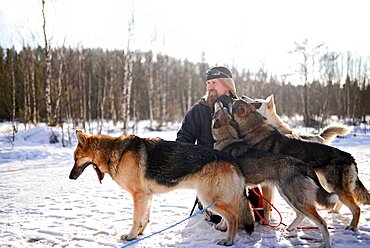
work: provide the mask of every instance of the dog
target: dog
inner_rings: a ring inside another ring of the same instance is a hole
[[[338,136],[344,136],[350,133],[352,129],[349,127],[339,124],[331,124],[325,127],[316,135],[304,134],[298,133],[293,131],[287,123],[283,122],[281,118],[277,115],[275,102],[274,100],[274,96],[273,94],[264,99],[253,99],[246,96],[242,96],[242,98],[253,105],[260,114],[266,118],[265,123],[269,124],[273,126],[278,129],[281,133],[289,137],[300,139],[306,141],[315,142],[329,145],[334,138]],[[343,204],[339,200],[335,207],[329,212],[334,213],[338,213],[341,208]]]
[[[135,135],[115,137],[103,135],[90,136],[76,129],[78,144],[74,152],[74,165],[68,178],[76,180],[88,165],[93,165],[100,181],[103,180],[105,174],[109,174],[113,180],[132,195],[134,204],[133,219],[133,225],[128,235],[123,235],[120,239],[129,241],[137,238],[138,235],[142,234],[149,221],[150,203],[154,194],[165,193],[179,188],[195,189],[200,200],[206,205],[210,205],[218,200],[211,210],[221,216],[227,222],[227,238],[222,240],[217,244],[228,246],[233,245],[238,227],[243,227],[249,235],[254,231],[254,216],[244,192],[245,179],[235,160],[229,154],[193,144],[162,140],[158,138],[152,139],[141,138]]]
[[[226,108],[224,108],[221,102],[216,102],[215,107],[215,112],[212,121],[212,133],[215,140],[214,148],[218,150],[222,150],[229,153],[237,159],[238,163],[242,170],[248,186],[255,186],[259,184],[265,188],[269,188],[271,192],[274,185],[281,195],[296,213],[296,218],[287,228],[288,232],[294,230],[302,220],[306,217],[313,221],[319,228],[323,235],[325,247],[331,247],[331,243],[329,234],[325,220],[317,213],[315,204],[328,208],[332,208],[338,199],[338,195],[329,193],[322,187],[313,169],[297,159],[287,156],[279,154],[274,154],[260,150],[255,149],[243,140],[239,138],[237,124]],[[264,207],[265,218],[266,222],[270,222],[270,209],[266,203]],[[265,191],[264,196],[266,197]]]
[[[276,110],[276,106],[274,102],[274,97],[275,96],[271,95],[265,99],[253,99],[246,96],[242,96],[242,99],[249,103],[253,103],[253,105],[260,114],[266,118],[265,122],[273,126],[279,130],[283,134],[291,137],[308,141],[320,143],[325,144],[330,144],[333,139],[338,136],[344,136],[348,134],[352,129],[348,127],[340,124],[331,124],[323,128],[317,135],[303,134],[298,133],[293,131],[287,123],[283,122],[281,118],[277,114]]]
[[[245,100],[238,99],[233,102],[233,116],[238,125],[239,136],[248,144],[253,146],[257,149],[271,152],[275,154],[283,154],[294,157],[301,160],[314,169],[319,178],[322,185],[328,192],[332,192],[337,194],[340,201],[348,207],[352,213],[353,217],[350,223],[346,228],[354,231],[358,230],[360,215],[361,211],[358,204],[370,204],[370,194],[358,177],[358,170],[355,160],[350,154],[333,147],[317,143],[291,138],[281,134],[276,128],[264,122],[264,117],[256,111],[252,104],[248,104]]]

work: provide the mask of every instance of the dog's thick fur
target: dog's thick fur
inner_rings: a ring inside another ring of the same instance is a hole
[[[145,139],[133,135],[116,137],[100,135],[94,136],[89,136],[81,131],[77,130],[76,135],[79,141],[74,153],[75,164],[68,178],[77,179],[88,165],[93,165],[100,180],[104,178],[105,173],[109,174],[118,184],[132,195],[134,203],[133,225],[129,235],[123,235],[121,239],[130,240],[136,239],[138,235],[142,234],[149,221],[150,205],[153,194],[164,193],[181,188],[195,189],[202,203],[210,205],[217,200],[219,201],[210,209],[224,218],[227,224],[227,238],[220,241],[219,244],[228,246],[233,244],[238,227],[244,227],[249,234],[253,232],[254,226],[254,216],[244,192],[245,180],[236,162],[229,154],[199,146],[179,142],[167,141],[160,139]]]
[[[239,138],[236,122],[226,108],[223,108],[222,103],[216,102],[215,111],[212,122],[212,133],[216,142],[214,146],[215,149],[222,150],[229,153],[236,158],[241,168],[246,179],[247,186],[253,186],[260,184],[265,190],[266,186],[272,190],[271,186],[275,186],[278,190],[280,194],[293,209],[296,213],[296,218],[286,230],[290,231],[296,228],[305,216],[314,222],[319,228],[323,235],[325,247],[330,247],[331,243],[329,234],[325,220],[317,213],[315,204],[323,206],[327,208],[332,208],[338,199],[337,195],[328,193],[320,184],[319,180],[312,168],[306,165],[300,160],[284,155],[271,153],[255,149]],[[270,220],[270,208],[264,200],[265,219],[268,223]]]
[[[325,144],[330,144],[333,139],[338,136],[344,136],[348,134],[352,129],[348,127],[340,124],[331,124],[325,127],[316,135],[304,134],[298,133],[293,131],[287,123],[283,122],[281,118],[277,114],[276,110],[276,106],[274,102],[274,97],[275,96],[271,95],[265,99],[253,99],[243,95],[242,99],[251,104],[256,108],[257,112],[266,118],[265,123],[269,124],[273,126],[279,130],[283,134],[294,138],[301,139],[307,141],[315,142]]]
[[[347,229],[358,230],[360,215],[360,208],[357,204],[370,204],[370,194],[358,177],[358,171],[355,160],[351,155],[336,148],[321,144],[312,142],[307,142],[282,135],[276,128],[268,124],[264,123],[264,117],[258,113],[252,105],[241,99],[233,101],[233,114],[234,118],[238,124],[239,136],[250,145],[252,145],[257,149],[271,152],[277,154],[283,154],[298,158],[314,169],[319,178],[322,185],[330,192],[336,193],[339,197],[340,201],[348,207],[352,211],[353,218]]]

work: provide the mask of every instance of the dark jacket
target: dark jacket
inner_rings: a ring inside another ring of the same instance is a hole
[[[203,145],[213,149],[214,140],[212,136],[211,129],[212,115],[212,111],[205,100],[201,99],[199,102],[192,106],[185,116],[180,129],[177,134],[177,139],[175,140],[188,143],[195,143],[199,145]]]
[[[180,129],[177,134],[177,139],[175,140],[188,143],[194,143],[212,148],[215,142],[213,138],[211,130],[213,110],[207,103],[203,98],[190,108],[190,109],[185,116]],[[227,102],[231,97],[226,96],[219,98],[223,102]]]

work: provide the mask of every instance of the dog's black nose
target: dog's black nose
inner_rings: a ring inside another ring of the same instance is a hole
[[[78,174],[76,173],[72,170],[70,173],[69,178],[69,179],[76,180],[78,178]]]

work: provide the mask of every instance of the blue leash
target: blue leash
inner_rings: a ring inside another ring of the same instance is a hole
[[[219,200],[214,201],[212,204],[190,216],[170,226],[159,231],[153,233],[149,235],[139,239],[137,239],[125,245],[121,246],[121,248],[128,247],[133,245],[143,240],[160,233],[169,229],[176,226],[177,225],[197,215],[214,206]]]

